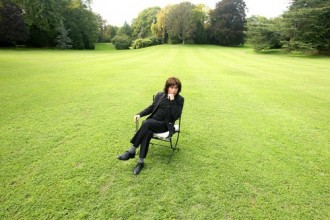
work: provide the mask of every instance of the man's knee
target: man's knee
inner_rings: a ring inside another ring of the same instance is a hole
[[[150,126],[149,125],[149,124],[148,120],[146,120],[142,122],[141,126],[146,127]]]
[[[148,126],[149,127],[155,125],[155,122],[157,125],[157,121],[153,119],[149,119],[147,120],[146,120],[142,122],[142,126],[145,125],[143,126]]]

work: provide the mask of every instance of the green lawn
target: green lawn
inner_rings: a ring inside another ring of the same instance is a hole
[[[108,45],[98,45],[97,51],[67,51],[26,49],[0,50],[0,219],[300,219],[330,219],[329,175],[330,107],[330,58],[295,56],[280,54],[255,54],[251,48],[229,48],[213,46],[199,46],[165,45],[130,51],[117,51]],[[185,99],[179,148],[168,165],[164,155],[170,152],[165,149],[154,147],[150,149],[144,170],[137,176],[133,176],[132,170],[137,160],[119,161],[115,158],[130,146],[129,141],[134,132],[133,115],[151,103],[152,95],[161,90],[168,76],[178,76],[183,83],[182,94]]]

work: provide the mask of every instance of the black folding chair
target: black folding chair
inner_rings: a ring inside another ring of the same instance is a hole
[[[172,132],[166,131],[168,132],[160,133],[154,133],[151,141],[150,142],[151,145],[156,145],[166,147],[171,149],[172,151],[169,157],[169,159],[168,164],[171,160],[175,150],[179,150],[179,148],[177,147],[179,139],[181,127],[181,117],[175,121],[174,124],[174,131]],[[136,132],[138,131],[139,127],[139,122],[137,119],[136,124]],[[154,95],[153,98],[153,102],[155,98],[155,96]],[[164,144],[164,142],[167,142],[167,144]]]
[[[174,126],[174,131],[172,135],[169,131],[162,133],[154,133],[151,142],[150,140],[150,144],[154,146],[155,145],[165,147],[171,149],[171,153],[169,156],[168,164],[171,160],[175,150],[179,150],[178,145],[181,129],[181,116],[180,118],[176,120]],[[137,119],[136,124],[136,132],[139,128],[139,122]]]

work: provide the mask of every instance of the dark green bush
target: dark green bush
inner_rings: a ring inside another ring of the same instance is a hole
[[[153,45],[157,45],[162,44],[162,39],[161,38],[153,37],[148,38],[151,40],[151,44]]]
[[[161,40],[157,38],[153,37],[149,38],[139,38],[133,41],[132,46],[133,49],[136,49],[143,48],[155,45],[161,44]]]
[[[129,49],[130,45],[131,45],[131,41],[127,35],[116,35],[116,36],[112,38],[111,42],[113,43],[111,44],[114,44],[116,49],[118,50]]]
[[[148,38],[139,38],[135,40],[134,40],[132,44],[132,48],[135,49],[137,49],[151,46],[151,40]]]

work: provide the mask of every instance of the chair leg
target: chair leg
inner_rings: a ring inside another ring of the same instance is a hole
[[[176,135],[176,137],[172,138],[172,136],[169,140],[165,141],[169,143],[165,144],[161,144],[157,142],[158,143],[155,143],[151,141],[150,144],[153,145],[164,146],[162,147],[170,148],[172,151],[170,155],[169,154],[169,158],[168,162],[169,164],[171,160],[174,153],[174,151],[178,150],[179,152],[179,148],[177,147],[179,139],[179,136],[180,132],[177,132]],[[162,141],[164,140],[156,139],[156,141]]]
[[[178,148],[177,147],[177,146],[179,138],[180,132],[178,132],[177,135],[175,142],[175,147],[174,148],[178,150],[180,149]]]
[[[171,160],[175,150],[179,150],[179,148],[177,148],[178,141],[179,139],[179,134],[180,134],[178,131],[177,136],[175,139],[175,140],[174,144],[171,137],[170,140],[170,147],[172,150],[171,154],[168,161],[169,164]]]

